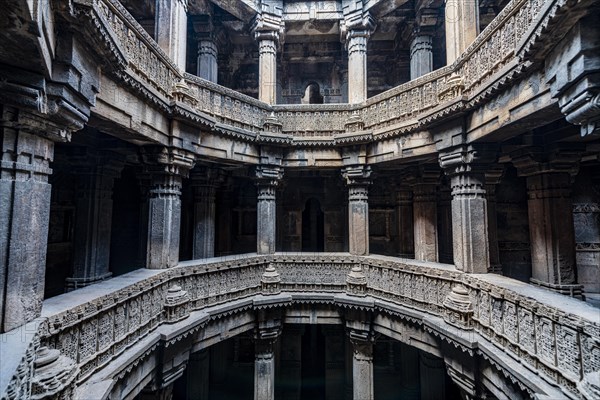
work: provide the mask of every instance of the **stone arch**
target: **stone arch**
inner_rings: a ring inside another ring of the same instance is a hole
[[[320,93],[320,85],[315,81],[310,81],[306,86],[304,90],[304,95],[301,99],[301,104],[323,104],[323,97]]]

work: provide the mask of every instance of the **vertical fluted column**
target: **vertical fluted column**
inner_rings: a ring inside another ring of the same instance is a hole
[[[487,202],[485,188],[485,167],[495,160],[495,153],[493,149],[480,148],[464,145],[453,149],[442,152],[439,158],[440,164],[450,178],[450,182],[452,193],[452,222],[454,263],[459,270],[471,273],[487,273],[490,265],[489,258],[489,248]]]
[[[201,78],[217,83],[218,79],[218,64],[217,60],[218,52],[217,46],[215,42],[212,38],[202,38],[198,41],[197,74]]]
[[[433,67],[432,36],[425,34],[416,34],[411,42],[410,49],[410,72],[411,80],[415,79],[432,71]]]
[[[373,351],[373,336],[371,330],[370,318],[368,314],[360,312],[351,312],[346,321],[347,331],[352,348],[352,378],[353,400],[374,400],[374,390]]]
[[[578,169],[580,153],[577,149],[560,148],[556,149],[541,149],[537,155],[533,149],[529,154],[513,157],[513,162],[520,176],[525,176],[527,181],[529,229],[531,246],[532,278],[531,282],[561,293],[573,296],[581,296],[581,285],[577,285],[576,270],[574,229],[571,192],[571,177]]]
[[[348,32],[347,38],[348,60],[348,103],[359,103],[367,99],[367,45],[370,34],[368,30],[353,30]]]
[[[283,169],[276,166],[260,166],[256,168],[257,201],[257,254],[271,254],[275,252],[276,246],[276,190],[279,183],[283,176]]]
[[[479,30],[479,4],[478,0],[447,0],[445,8],[446,55],[447,64],[453,63],[467,48],[474,40],[478,34]]]
[[[276,100],[276,63],[277,47],[275,35],[271,34],[262,33],[256,37],[259,43],[259,100],[260,100],[269,104],[275,104]]]
[[[253,24],[252,29],[255,39],[258,43],[259,51],[259,100],[271,104],[276,104],[276,88],[277,52],[284,39],[284,24],[280,15],[264,12],[256,17]]]
[[[349,253],[357,255],[369,255],[369,216],[368,193],[368,188],[371,182],[370,179],[371,170],[369,166],[359,165],[347,167],[342,171],[342,175],[345,180],[348,187],[348,211]]]
[[[412,186],[413,190],[414,246],[415,260],[438,262],[438,257],[437,216],[437,189],[439,178],[439,171],[435,169],[429,170],[421,169]]]
[[[367,99],[367,44],[370,37],[375,28],[375,21],[369,13],[363,9],[362,2],[355,2],[356,4],[344,6],[344,19],[341,24],[341,30],[342,40],[345,42],[348,53],[348,103],[359,103]]]
[[[152,176],[152,184],[149,190],[148,201],[148,219],[147,268],[154,269],[170,268],[178,263],[179,255],[181,204],[181,176],[167,172],[154,172]]]
[[[279,321],[273,320],[268,321],[260,321],[259,326],[255,334],[255,358],[254,381],[254,400],[273,400],[275,390],[275,344],[281,333],[281,326]]]
[[[75,207],[75,218],[72,274],[66,281],[67,289],[76,289],[110,277],[111,273],[109,269],[112,215],[112,195],[115,178],[119,176],[123,163],[107,155],[86,153],[75,169],[78,180]]]
[[[396,207],[398,235],[398,256],[404,258],[414,258],[414,239],[413,202],[413,194],[411,190],[407,189],[403,189],[396,192]]]
[[[185,70],[186,60],[187,36],[187,12],[188,0],[156,0],[155,38],[158,44],[170,58],[181,70]]]

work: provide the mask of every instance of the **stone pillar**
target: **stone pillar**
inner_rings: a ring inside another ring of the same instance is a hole
[[[450,183],[452,191],[452,227],[454,263],[459,270],[471,273],[487,273],[490,265],[489,258],[489,249],[487,203],[485,193],[485,165],[495,161],[495,151],[482,148],[476,148],[471,145],[464,145],[453,149],[442,152],[439,157],[440,164],[450,178]]]
[[[367,97],[367,44],[370,34],[370,30],[352,30],[348,32],[346,40],[348,55],[348,101],[350,104],[363,102]]]
[[[410,73],[411,81],[432,71],[433,67],[432,36],[425,34],[415,34],[411,42],[410,49]]]
[[[438,262],[437,216],[437,206],[436,202],[437,198],[436,194],[439,177],[439,172],[436,170],[429,170],[421,169],[421,173],[413,187],[414,244],[415,260]]]
[[[124,164],[106,154],[89,154],[93,151],[87,151],[81,156],[84,160],[77,160],[78,164],[75,168],[78,184],[77,184],[73,254],[73,271],[71,276],[66,281],[68,291],[86,286],[105,279],[113,275],[109,270],[112,216],[112,193],[115,179],[119,176]]]
[[[396,209],[398,233],[398,257],[414,259],[415,255],[414,247],[413,206],[413,194],[411,190],[407,189],[402,189],[396,192]]]
[[[214,169],[205,168],[194,172],[191,175],[194,197],[194,220],[193,243],[193,259],[198,259],[214,257],[215,235],[215,201],[216,189],[220,179],[220,174],[218,170]]]
[[[186,64],[187,30],[187,12],[188,0],[156,0],[155,17],[155,38],[157,43],[176,65],[179,69],[184,71]]]
[[[255,335],[255,359],[254,382],[254,400],[274,400],[275,375],[275,365],[274,346],[281,333],[281,326],[279,321],[273,320],[261,320]]]
[[[203,38],[198,41],[197,75],[202,78],[212,82],[217,83],[218,77],[218,64],[217,60],[218,52],[216,44],[213,39]]]
[[[152,172],[152,184],[149,190],[148,201],[148,219],[147,268],[154,269],[160,269],[173,267],[179,262],[180,224],[181,212],[181,176],[167,171]]]
[[[209,400],[210,361],[209,350],[205,349],[191,354],[186,368],[187,370],[187,399],[202,400]]]
[[[284,24],[280,15],[265,12],[257,16],[253,24],[252,30],[259,47],[259,100],[271,104],[276,104],[276,89],[277,51],[284,39]]]
[[[260,166],[256,168],[257,202],[257,254],[271,254],[275,252],[276,246],[276,189],[283,176],[283,168],[275,166]]]
[[[51,191],[51,186],[47,181],[52,171],[49,166],[54,157],[54,143],[46,137],[55,135],[60,139],[60,128],[49,126],[39,126],[45,137],[37,136],[27,124],[27,114],[10,107],[0,106],[0,141],[2,154],[0,168],[0,333],[9,331],[39,317],[44,296],[44,285]],[[32,121],[38,121],[36,116]]]
[[[445,8],[446,55],[448,65],[453,63],[467,48],[474,40],[478,34],[479,30],[479,2],[476,0],[447,0]]]
[[[500,165],[499,167],[491,168],[486,171],[485,176],[485,188],[487,204],[488,224],[489,253],[490,267],[488,272],[502,275],[502,266],[500,262],[500,255],[498,241],[497,216],[496,186],[499,184],[504,172],[504,166]]]
[[[526,154],[512,157],[519,175],[527,178],[529,228],[531,244],[532,273],[531,282],[548,288],[563,294],[580,297],[582,289],[581,285],[577,285],[575,255],[575,246],[571,191],[571,176],[575,174],[578,168],[580,154],[578,149],[559,148],[555,149],[529,149]]]
[[[368,187],[371,183],[370,178],[371,170],[369,166],[360,165],[345,167],[341,174],[345,180],[348,187],[348,221],[349,243],[349,253],[356,255],[369,255],[369,224]]]
[[[374,400],[373,365],[373,342],[370,335],[364,336],[364,332],[357,332],[351,329],[349,332],[353,355],[352,362],[353,400]]]

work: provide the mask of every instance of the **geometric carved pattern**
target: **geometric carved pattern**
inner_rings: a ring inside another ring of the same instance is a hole
[[[192,311],[245,297],[261,294],[261,275],[270,264],[280,276],[279,288],[282,292],[315,291],[343,294],[346,288],[346,278],[352,267],[360,267],[366,279],[366,295],[440,317],[448,310],[443,302],[457,284],[465,287],[449,303],[452,309],[468,303],[467,311],[473,316],[471,326],[476,333],[501,346],[508,342],[512,348],[520,348],[523,361],[530,367],[554,380],[560,380],[562,385],[577,394],[577,383],[585,373],[597,371],[600,366],[600,327],[598,322],[567,318],[564,312],[468,274],[441,266],[423,266],[419,264],[370,256],[359,258],[351,255],[322,253],[322,255],[286,254],[267,256],[247,256],[236,259],[201,263],[197,266],[174,267],[98,299],[50,317],[40,328],[43,342],[56,347],[64,355],[76,361],[80,369],[80,379],[85,379],[153,329],[167,322],[163,310],[168,289],[175,286],[192,289],[183,297],[174,295],[172,305],[179,307],[179,298],[188,302],[184,314],[178,314],[178,318]]]

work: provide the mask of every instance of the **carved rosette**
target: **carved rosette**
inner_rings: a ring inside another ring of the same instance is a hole
[[[75,388],[75,379],[79,373],[79,369],[76,363],[72,359],[61,354],[60,350],[44,347],[40,347],[36,353],[36,357],[34,363],[34,372],[31,389],[31,399],[69,399],[73,398],[73,392]]]
[[[351,296],[358,296],[362,297],[366,296],[367,283],[367,279],[363,272],[362,267],[359,263],[358,265],[355,265],[347,275],[346,282],[346,293]]]
[[[280,284],[281,280],[280,275],[275,268],[270,262],[261,278],[262,294],[265,295],[270,295],[279,294],[281,291]]]
[[[473,324],[472,319],[474,311],[467,289],[463,284],[457,284],[452,289],[443,302],[445,309],[443,317],[445,322],[463,329],[473,329]]]
[[[188,317],[190,313],[190,305],[189,303],[190,299],[187,291],[182,290],[181,286],[176,285],[169,287],[165,300],[164,308],[165,318],[167,323],[174,323]]]

